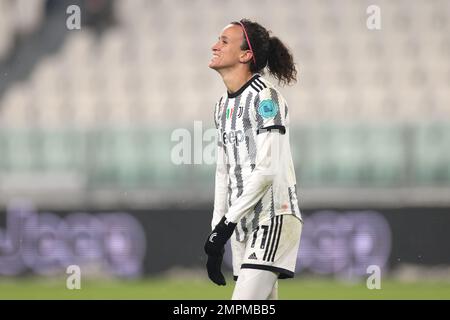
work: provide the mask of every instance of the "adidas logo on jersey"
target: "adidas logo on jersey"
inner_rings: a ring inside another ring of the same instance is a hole
[[[257,260],[258,259],[254,251],[248,258],[248,259]]]

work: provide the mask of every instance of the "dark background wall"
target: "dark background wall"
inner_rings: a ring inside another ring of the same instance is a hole
[[[202,268],[206,261],[203,251],[203,243],[210,230],[211,208],[198,209],[130,210],[122,209],[95,211],[88,210],[51,212],[44,210],[37,210],[23,204],[12,206],[0,214],[0,274],[11,275],[31,273],[46,274],[63,270],[69,264],[98,265],[98,270],[120,276],[159,275],[173,268]],[[411,264],[427,266],[450,265],[450,217],[448,208],[389,208],[372,210],[364,209],[337,210],[318,208],[303,211],[304,225],[298,259],[297,273],[337,274],[355,276],[365,274],[367,266],[375,264],[388,272],[403,264]],[[228,246],[224,265],[230,270],[231,263]]]

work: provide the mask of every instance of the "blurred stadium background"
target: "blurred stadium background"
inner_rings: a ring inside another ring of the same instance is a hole
[[[213,200],[214,164],[173,164],[172,154],[177,142],[171,134],[180,127],[192,134],[192,161],[197,147],[206,148],[210,142],[201,135],[213,126],[213,105],[225,89],[218,75],[207,67],[211,46],[226,23],[245,17],[261,22],[290,46],[299,68],[299,83],[282,89],[290,106],[292,146],[298,181],[300,205],[305,218],[296,280],[280,282],[280,297],[285,299],[324,298],[450,298],[450,2],[445,0],[383,1],[309,1],[303,0],[263,1],[41,0],[0,0],[0,298],[104,298],[193,299],[230,298],[232,286],[220,290],[207,281],[202,246],[209,229]],[[73,264],[82,266],[82,290],[77,292],[66,290],[66,267]],[[367,267],[375,264],[382,269],[382,290],[366,289]],[[366,28],[367,7],[373,4],[381,8],[381,31]],[[81,30],[67,30],[66,21],[72,14],[65,12],[71,4],[81,7]],[[201,121],[200,137],[194,128],[194,121]],[[229,273],[230,261],[228,249],[225,263]]]

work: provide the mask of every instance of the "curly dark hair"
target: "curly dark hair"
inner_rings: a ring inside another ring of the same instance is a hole
[[[270,36],[270,31],[257,23],[247,19],[243,19],[239,22],[235,21],[230,24],[239,25],[239,27],[241,22],[244,26],[253,50],[254,56],[256,63],[252,60],[250,60],[250,71],[253,73],[263,73],[265,68],[267,67],[270,74],[283,85],[289,84],[296,82],[297,72],[292,54],[288,48],[283,44],[279,38]],[[248,50],[250,49],[244,34],[244,39],[240,49],[244,50]]]

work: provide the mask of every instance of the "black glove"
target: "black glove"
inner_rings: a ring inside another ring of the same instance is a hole
[[[204,248],[205,251],[208,256],[207,267],[208,275],[211,280],[215,283],[219,285],[226,285],[225,279],[221,271],[221,266],[225,250],[224,246],[233,233],[236,226],[237,225],[226,220],[225,216],[224,216],[207,238]]]
[[[224,251],[224,247],[226,243],[233,233],[237,223],[232,223],[226,220],[225,216],[224,216],[209,235],[204,247],[206,254],[210,256],[218,256],[223,255]]]
[[[223,258],[223,255],[219,256],[208,256],[207,265],[207,270],[209,279],[218,285],[221,286],[221,285],[225,286],[226,282],[224,277],[221,271],[221,266]]]

